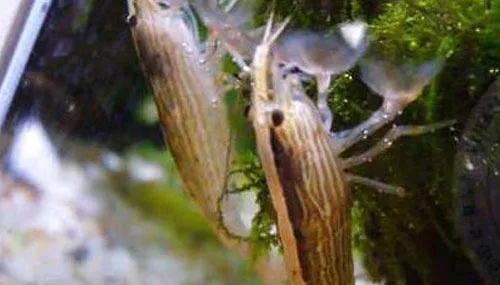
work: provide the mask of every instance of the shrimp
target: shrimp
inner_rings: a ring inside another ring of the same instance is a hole
[[[291,282],[295,285],[328,284],[353,284],[353,269],[351,245],[350,216],[350,195],[345,186],[345,177],[331,146],[329,134],[322,126],[320,114],[312,102],[305,94],[297,74],[289,74],[283,77],[279,65],[270,55],[273,43],[284,27],[285,23],[273,34],[271,34],[271,20],[261,44],[257,47],[252,66],[254,85],[252,97],[252,108],[249,114],[256,134],[258,150],[266,176],[267,182],[278,218],[278,228],[283,247],[284,257]],[[272,85],[268,80],[268,73],[272,73]],[[272,94],[268,89],[268,85],[273,87]]]
[[[273,34],[271,18],[262,41],[257,47],[252,63],[252,78],[253,82],[252,105],[249,114],[256,136],[258,151],[264,170],[274,206],[277,213],[278,227],[286,265],[290,280],[295,285],[337,285],[354,284],[350,213],[352,204],[349,183],[365,184],[390,193],[403,194],[403,188],[347,173],[346,169],[364,162],[388,148],[396,138],[405,135],[415,135],[436,130],[448,125],[452,122],[443,122],[422,126],[398,126],[389,131],[383,140],[365,153],[346,159],[340,157],[341,152],[353,144],[359,141],[358,128],[346,131],[345,137],[335,136],[322,126],[321,112],[305,94],[299,75],[292,73],[284,75],[280,57],[274,57],[273,46],[286,25],[286,20]],[[390,114],[387,119],[394,118],[392,114],[397,114],[408,104],[417,98],[421,90],[436,72],[436,64],[430,63],[414,70],[407,69],[410,81],[393,82],[386,64],[378,63],[375,67],[369,64],[365,66],[364,80],[373,89],[378,91],[385,99],[382,109]],[[370,119],[360,126],[370,134],[381,126],[379,121]],[[372,75],[377,68],[380,72]],[[389,121],[382,121],[383,125]]]
[[[153,89],[164,137],[175,159],[178,172],[186,185],[186,189],[197,203],[203,207],[203,212],[211,219],[215,219],[216,214],[214,206],[224,187],[231,157],[231,143],[229,126],[225,123],[227,111],[222,100],[223,90],[215,75],[218,71],[212,59],[205,57],[195,36],[196,28],[187,11],[187,3],[179,0],[171,1],[135,0],[139,11],[136,15],[136,23],[132,30],[135,45],[145,71]]]
[[[225,91],[218,57],[207,53],[199,41],[196,23],[187,1],[179,0],[128,0],[130,14],[128,20],[131,27],[135,47],[149,81],[152,87],[164,138],[174,158],[177,170],[186,190],[213,227],[214,231],[225,246],[236,251],[243,256],[249,255],[248,244],[241,240],[234,239],[220,226],[220,213],[218,209],[219,198],[223,196],[228,184],[230,166],[234,155],[231,131],[227,117],[228,111],[223,99]],[[280,278],[281,264],[270,258],[257,263],[257,269],[268,284],[277,284]]]

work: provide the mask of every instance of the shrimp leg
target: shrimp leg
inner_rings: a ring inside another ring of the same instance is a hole
[[[317,105],[319,112],[320,112],[323,126],[327,132],[330,132],[332,126],[333,116],[331,110],[328,105],[327,101],[328,95],[328,89],[330,85],[331,79],[331,75],[327,73],[316,74],[317,88],[318,92]]]
[[[393,120],[398,115],[399,109],[395,112],[387,112],[384,108],[380,108],[368,119],[366,121],[355,127],[337,134],[333,134],[332,140],[336,153],[339,154],[353,145],[372,134],[379,129]]]
[[[391,147],[394,141],[398,138],[404,136],[414,136],[419,135],[430,132],[433,132],[437,130],[454,124],[456,120],[450,120],[432,124],[416,126],[396,126],[386,133],[386,135],[374,146],[368,150],[363,153],[346,159],[342,161],[342,168],[347,169],[356,166],[371,160],[379,154]]]
[[[390,185],[376,180],[359,176],[350,174],[346,174],[346,176],[347,182],[351,183],[355,183],[367,186],[378,190],[380,193],[395,194],[399,196],[404,196],[405,194],[405,190],[403,187],[399,186]]]
[[[421,94],[424,87],[441,68],[441,62],[438,60],[434,60],[413,68],[406,66],[398,67],[383,61],[377,60],[366,60],[361,69],[361,79],[376,93],[384,99],[382,106],[367,120],[354,128],[337,134],[333,134],[332,142],[338,154],[370,135],[386,124],[390,122],[403,111],[406,106],[417,99]]]

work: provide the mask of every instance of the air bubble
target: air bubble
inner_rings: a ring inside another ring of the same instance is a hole
[[[274,224],[272,225],[271,226],[269,232],[269,234],[274,235],[278,234],[277,233],[277,228],[275,224]]]
[[[489,71],[490,74],[493,75],[498,74],[500,72],[500,68],[490,68]]]
[[[466,157],[465,162],[465,168],[470,171],[474,170],[475,168],[475,167],[470,160],[470,158],[468,157]]]
[[[218,103],[218,99],[216,98],[212,98],[214,99],[211,99],[210,103],[212,107],[217,107]]]
[[[193,49],[185,42],[184,41],[181,45],[184,50],[187,54],[191,54],[193,51]]]

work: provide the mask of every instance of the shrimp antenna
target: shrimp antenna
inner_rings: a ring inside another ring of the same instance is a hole
[[[270,14],[269,18],[266,25],[263,39],[264,39],[265,42],[270,36],[273,24],[274,15],[274,11],[273,10]]]
[[[267,22],[263,39],[263,42],[265,42],[268,44],[272,44],[279,37],[286,27],[292,18],[289,16],[280,24],[277,30],[276,30],[273,34],[272,29],[274,18],[274,12],[271,12],[269,18],[268,22]]]
[[[289,23],[291,19],[291,16],[288,16],[280,25],[276,31],[274,33],[269,41],[269,43],[272,43],[277,40],[277,39],[281,34],[287,26]]]
[[[241,0],[231,0],[231,1],[224,10],[225,10],[226,13],[229,13],[235,8],[236,4]]]

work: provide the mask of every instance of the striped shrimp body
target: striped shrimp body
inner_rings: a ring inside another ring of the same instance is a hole
[[[174,158],[178,172],[190,195],[202,208],[204,214],[212,221],[217,221],[217,202],[225,186],[231,155],[230,130],[226,119],[227,111],[222,99],[223,88],[216,75],[215,59],[206,58],[196,36],[196,28],[189,14],[188,4],[181,0],[170,1],[136,0],[130,3],[132,12],[129,21],[132,26],[132,32],[135,45],[145,72],[153,89],[164,137]]]
[[[270,53],[273,36],[268,28],[262,44],[258,46],[254,57],[252,74],[254,82],[254,90],[252,101],[252,109],[249,115],[256,134],[258,150],[276,211],[278,215],[278,227],[284,251],[284,257],[292,284],[353,284],[353,270],[351,246],[350,215],[350,195],[345,186],[345,178],[334,152],[329,135],[322,126],[319,112],[304,92],[297,74],[290,74],[284,77],[276,62],[271,61]],[[268,73],[272,73],[272,85],[268,80]],[[272,95],[268,89],[268,85],[273,87]]]
[[[377,114],[359,126],[339,134],[332,134],[323,127],[320,111],[304,93],[298,74],[284,72],[278,58],[274,58],[272,46],[287,23],[281,25],[276,32],[271,33],[272,21],[269,21],[262,43],[257,46],[252,64],[252,77],[253,83],[252,106],[249,116],[256,135],[258,151],[264,170],[277,216],[278,227],[289,277],[293,285],[337,285],[354,284],[350,221],[351,201],[349,183],[360,183],[391,193],[402,194],[402,188],[346,173],[348,168],[362,163],[372,158],[389,147],[396,138],[403,135],[417,135],[450,125],[451,121],[422,126],[398,126],[389,131],[382,141],[366,152],[359,155],[344,159],[340,158],[342,151],[363,139],[363,135],[369,135],[394,118],[392,114],[401,110],[408,104],[417,98],[421,90],[435,73],[433,64],[425,65],[413,72],[407,72],[412,82],[403,84],[389,82],[389,68],[379,63],[378,67],[365,66],[364,81],[384,98],[384,104],[378,112],[390,115],[381,120]]]

